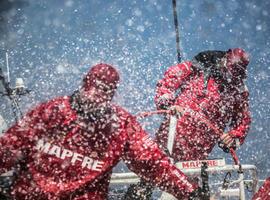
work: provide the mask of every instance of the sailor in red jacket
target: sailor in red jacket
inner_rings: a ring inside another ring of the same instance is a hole
[[[176,131],[171,156],[175,162],[193,160],[202,160],[207,158],[217,142],[227,153],[230,147],[234,148],[239,144],[243,143],[249,128],[250,121],[250,114],[248,104],[248,91],[244,83],[246,76],[246,68],[249,62],[248,54],[242,49],[237,48],[226,51],[204,51],[195,56],[192,61],[187,61],[171,67],[166,71],[164,77],[158,81],[156,91],[155,102],[158,109],[169,109],[179,111],[182,116],[177,119]],[[167,146],[170,118],[168,115],[163,121],[156,135],[156,139],[163,149],[169,153]],[[153,186],[142,179],[137,185],[130,187],[129,192],[130,196],[137,196],[138,191],[143,191],[145,199],[149,199],[152,192]]]
[[[99,200],[108,198],[108,187],[113,168],[122,158],[129,168],[143,178],[180,199],[188,198],[192,192],[195,197],[199,190],[196,186],[189,183],[186,176],[179,170],[171,164],[169,160],[130,114],[120,107],[111,103],[114,94],[119,80],[118,72],[112,66],[105,64],[98,64],[90,69],[83,81],[82,87],[71,96],[60,97],[41,104],[27,114],[24,118],[7,130],[4,136],[0,138],[0,173],[16,168],[17,178],[11,188],[9,194],[12,199],[51,199],[74,199],[78,200],[89,199]]]
[[[264,183],[260,188],[257,193],[253,196],[252,200],[269,200],[270,198],[270,177],[266,179]]]
[[[159,81],[157,85],[155,100],[158,109],[175,109],[183,112],[183,116],[178,119],[176,130],[176,134],[173,147],[172,157],[175,161],[200,160],[206,159],[217,142],[221,142],[224,149],[237,146],[237,143],[242,144],[248,131],[251,120],[250,115],[248,97],[249,93],[244,82],[246,78],[246,68],[249,62],[248,56],[246,52],[239,48],[223,51],[207,51],[199,53],[192,61],[188,61],[171,67],[165,72],[164,78]],[[167,147],[167,138],[169,126],[169,120],[167,117],[162,124],[157,134],[157,140],[163,147]],[[210,126],[200,121],[200,116],[212,125]],[[214,127],[224,133],[222,135],[210,127]]]

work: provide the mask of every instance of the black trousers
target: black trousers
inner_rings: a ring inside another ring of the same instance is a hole
[[[142,179],[136,184],[131,184],[128,189],[125,195],[122,199],[123,200],[150,200],[152,195],[153,189],[154,191],[154,186],[153,186],[149,183]]]

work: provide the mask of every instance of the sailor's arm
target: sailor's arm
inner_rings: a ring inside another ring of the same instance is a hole
[[[251,116],[249,108],[249,104],[248,95],[249,97],[248,91],[244,91],[246,92],[241,93],[240,97],[241,101],[235,105],[234,115],[232,119],[231,128],[231,130],[227,133],[233,137],[237,138],[240,140],[240,144],[243,144],[245,138],[249,130],[251,121]]]
[[[179,87],[187,78],[192,72],[191,66],[191,62],[184,62],[177,65],[171,67],[165,72],[164,77],[160,80],[158,81],[156,89],[155,102],[156,105],[158,109],[166,109],[171,106],[174,102],[175,97],[176,93],[179,88]]]
[[[0,174],[4,173],[10,170],[14,167],[18,168],[20,166],[15,166],[25,157],[23,156],[28,154],[28,150],[33,146],[34,138],[35,140],[35,135],[37,131],[45,131],[45,124],[42,118],[43,114],[45,111],[43,107],[44,106],[40,106],[26,114],[24,117],[8,129],[0,139]]]
[[[158,146],[140,126],[135,120],[127,126],[127,131],[129,136],[129,140],[127,144],[123,158],[129,169],[136,173],[145,180],[149,182],[163,190],[167,191],[179,199],[186,199],[197,187],[196,185],[192,185],[188,180],[186,176],[170,162],[169,158],[158,148]]]

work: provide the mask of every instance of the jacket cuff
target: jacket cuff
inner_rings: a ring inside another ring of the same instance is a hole
[[[239,131],[235,130],[232,130],[227,133],[234,138],[242,138],[243,137],[243,133]]]

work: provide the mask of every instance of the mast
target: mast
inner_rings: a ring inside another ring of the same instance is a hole
[[[11,102],[12,111],[15,119],[17,122],[22,116],[22,112],[20,108],[19,101],[19,96],[22,96],[27,94],[31,91],[24,87],[23,81],[21,78],[17,78],[16,80],[16,84],[15,88],[12,88],[10,84],[10,77],[9,58],[7,50],[5,55],[6,59],[6,64],[7,76],[7,80],[1,68],[0,69],[0,81],[2,84],[4,88],[5,92],[0,92],[0,94],[3,96],[7,96]]]
[[[176,42],[177,58],[177,62],[180,63],[181,63],[181,58],[180,43],[179,28],[177,13],[177,11],[176,0],[172,0],[173,8],[174,23],[175,29]]]

